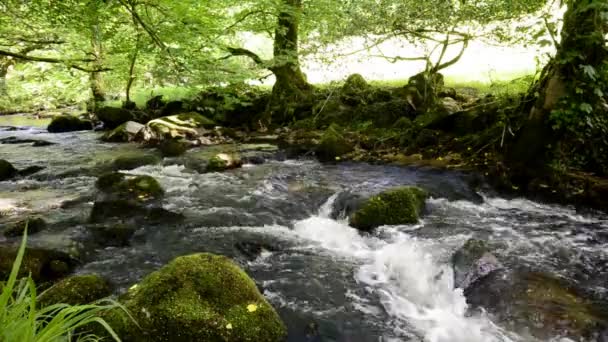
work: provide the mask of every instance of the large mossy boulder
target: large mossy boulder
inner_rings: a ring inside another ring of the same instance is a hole
[[[37,300],[40,307],[44,307],[56,304],[83,305],[90,304],[111,295],[111,290],[107,281],[98,275],[93,274],[89,275],[82,275],[72,276],[61,280],[45,291],[41,293]]]
[[[316,148],[316,155],[319,160],[324,161],[335,161],[340,157],[353,151],[354,149],[353,143],[349,141],[341,131],[339,127],[335,125],[332,125],[325,131],[320,140],[319,144]]]
[[[118,199],[127,200],[131,200],[139,202],[146,202],[160,199],[164,196],[164,191],[158,181],[153,177],[146,175],[139,175],[135,176],[122,173],[108,173],[99,177],[96,183],[96,187],[104,193]]]
[[[26,248],[24,256],[19,272],[19,277],[27,277],[28,273],[36,283],[42,283],[55,280],[61,278],[70,273],[77,264],[77,260],[69,254],[56,250],[37,248]],[[18,246],[0,246],[0,279],[7,279],[12,269],[14,261],[18,251]]]
[[[592,336],[605,329],[608,318],[604,305],[584,296],[575,288],[563,280],[544,273],[526,270],[505,270],[492,273],[469,286],[464,293],[471,309],[482,308],[498,322],[505,325],[510,331],[529,334],[541,340],[549,340],[557,336],[566,337],[575,340],[595,341]]]
[[[142,130],[146,127],[143,124],[132,121],[129,121],[122,124],[111,131],[104,134],[101,139],[102,141],[111,142],[129,142],[134,140],[141,130]]]
[[[340,90],[340,98],[343,103],[354,106],[364,104],[368,101],[367,96],[369,92],[371,87],[363,77],[359,74],[351,74],[346,80],[344,84]]]
[[[206,167],[206,172],[219,172],[237,168],[241,167],[243,164],[242,160],[238,154],[234,153],[219,153],[210,158]]]
[[[16,176],[18,173],[17,169],[9,162],[3,159],[0,159],[0,181],[3,181],[8,180]]]
[[[395,225],[414,224],[418,222],[420,215],[424,209],[425,205],[425,201],[428,196],[427,192],[417,187],[402,187],[386,191],[372,197],[363,202],[362,206],[350,217],[350,225],[360,230],[368,231],[380,226],[387,225]]]
[[[98,109],[95,113],[98,119],[104,124],[104,128],[109,129],[114,129],[125,123],[129,121],[140,121],[135,112],[127,109],[115,107],[103,107]]]
[[[48,132],[53,133],[59,133],[76,131],[89,130],[93,129],[91,122],[83,120],[75,116],[69,115],[60,115],[53,118],[51,122],[47,128]]]
[[[283,341],[286,335],[286,328],[276,312],[258,290],[253,280],[231,260],[223,256],[208,254],[196,254],[177,258],[159,270],[149,275],[132,288],[119,300],[133,316],[139,327],[120,309],[112,311],[103,317],[124,341],[143,342],[188,342],[193,341],[220,342],[263,341],[268,342]]]

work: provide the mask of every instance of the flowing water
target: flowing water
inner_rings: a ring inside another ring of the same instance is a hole
[[[158,179],[167,192],[163,204],[166,209],[185,214],[186,221],[175,224],[143,225],[138,229],[129,247],[91,248],[86,242],[86,218],[92,205],[95,178],[90,170],[120,155],[151,152],[129,145],[103,144],[98,141],[99,134],[92,131],[49,135],[44,129],[29,126],[18,130],[0,129],[0,139],[12,136],[25,139],[43,139],[57,144],[35,148],[28,144],[0,144],[0,158],[10,160],[18,169],[38,164],[47,168],[36,175],[15,181],[0,183],[0,224],[40,212],[52,224],[49,230],[31,237],[29,243],[81,251],[84,262],[76,271],[80,273],[96,272],[108,278],[121,291],[177,256],[197,252],[221,253],[235,259],[256,281],[288,325],[290,341],[421,341],[437,342],[528,341],[532,339],[506,330],[483,313],[469,314],[462,291],[454,288],[450,257],[471,236],[490,241],[497,246],[495,254],[506,267],[529,266],[567,279],[599,298],[607,298],[608,270],[608,218],[598,213],[578,213],[572,208],[541,204],[522,199],[502,199],[489,191],[477,192],[478,179],[465,173],[361,164],[324,165],[309,159],[286,160],[270,147],[248,147],[270,157],[265,163],[223,173],[199,173],[198,164],[210,151],[192,149],[184,157],[163,160],[160,164],[141,167],[128,172],[150,175]],[[345,220],[331,218],[339,194],[348,191],[369,195],[395,186],[415,184],[428,190],[434,195],[427,203],[427,214],[419,225],[382,227],[371,234],[361,234],[348,226]],[[249,244],[267,246],[257,258],[248,258],[236,247]],[[60,205],[79,198],[88,199],[71,206]]]

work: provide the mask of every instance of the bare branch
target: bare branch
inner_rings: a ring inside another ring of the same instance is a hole
[[[95,60],[87,59],[60,59],[45,57],[29,56],[25,54],[16,53],[4,50],[0,50],[0,56],[5,56],[12,57],[17,59],[29,61],[50,63],[59,64],[63,64],[69,68],[71,68],[87,72],[102,72],[112,70],[108,68],[103,68],[91,69],[81,66],[74,62],[92,62]]]
[[[262,66],[266,66],[268,63],[261,58],[260,56],[253,52],[249,50],[242,48],[237,48],[227,47],[226,50],[231,54],[221,58],[222,60],[237,56],[245,56],[251,58],[257,65]]]

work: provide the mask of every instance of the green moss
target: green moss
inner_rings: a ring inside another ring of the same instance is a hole
[[[1,159],[0,160],[0,181],[4,181],[12,178],[16,176],[17,175],[17,171],[13,166],[12,164],[5,160]]]
[[[170,139],[164,141],[160,143],[159,149],[164,157],[173,157],[181,155],[185,153],[188,149],[189,145],[186,141],[182,140],[174,139]]]
[[[19,277],[27,277],[28,273],[36,283],[41,283],[47,281],[54,280],[62,277],[69,273],[75,265],[75,259],[68,254],[63,252],[52,250],[37,248],[27,248],[19,272]],[[7,279],[11,271],[17,252],[17,246],[0,246],[0,279]]]
[[[132,176],[121,173],[114,172],[103,175],[99,177],[96,183],[96,187],[104,193],[114,195],[119,198],[123,199],[141,201],[145,201],[153,199],[159,199],[164,195],[164,191],[158,181],[151,176],[145,175]]]
[[[180,121],[191,123],[193,125],[190,127],[201,127],[211,129],[215,127],[216,123],[212,120],[198,113],[194,112],[184,113],[174,116]]]
[[[76,116],[68,115],[61,115],[53,118],[53,119],[47,128],[48,132],[53,133],[60,133],[65,132],[87,130],[91,130],[92,126],[90,122],[82,120]]]
[[[104,279],[97,275],[83,275],[81,276],[74,276],[63,279],[41,294],[38,299],[41,307],[57,304],[81,305],[88,304],[106,297],[110,295],[110,289],[108,284]]]
[[[316,154],[319,159],[323,161],[331,161],[335,160],[339,157],[353,151],[354,147],[340,132],[340,127],[333,125],[326,130],[321,138],[320,143],[316,149]]]
[[[418,222],[419,216],[425,205],[425,200],[429,195],[423,190],[416,187],[402,187],[387,191],[372,197],[365,202],[361,208],[356,211],[350,220],[350,224],[354,227],[361,230],[369,230],[384,225],[414,224]]]
[[[243,165],[240,156],[235,154],[220,153],[212,157],[208,162],[206,169],[209,172],[217,172],[237,168]]]
[[[177,258],[167,265],[146,277],[141,283],[131,288],[121,300],[141,327],[141,331],[131,322],[122,311],[116,311],[104,317],[122,337],[134,341],[252,341],[282,341],[286,334],[285,327],[272,307],[259,292],[253,280],[242,270],[228,258],[210,254],[197,254]]]
[[[117,170],[131,170],[142,166],[160,163],[161,159],[157,156],[153,155],[141,154],[136,155],[121,156],[115,159],[112,163],[112,169]]]

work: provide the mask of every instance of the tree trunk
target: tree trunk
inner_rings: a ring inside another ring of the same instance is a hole
[[[274,40],[274,55],[273,64],[269,69],[274,73],[276,80],[266,112],[262,125],[285,123],[291,121],[298,115],[298,111],[304,110],[309,103],[312,109],[311,101],[313,88],[308,82],[300,67],[298,51],[298,38],[299,22],[302,11],[302,0],[283,0],[284,8],[279,15]]]
[[[549,161],[553,159],[556,146],[563,137],[560,131],[553,130],[550,118],[552,111],[572,110],[571,104],[583,101],[593,106],[594,110],[604,110],[599,108],[603,100],[601,95],[597,95],[594,88],[581,66],[590,66],[599,73],[608,59],[608,51],[605,44],[606,24],[602,19],[601,12],[607,8],[598,6],[604,0],[571,0],[564,15],[564,23],[556,55],[543,69],[540,79],[530,89],[523,108],[528,117],[516,138],[515,144],[509,152],[508,157],[515,168],[527,171],[527,178],[536,176],[538,172],[544,169]],[[574,119],[578,121],[586,120],[578,111]]]
[[[103,55],[102,34],[100,26],[99,18],[96,12],[91,24],[91,51],[94,60],[93,65],[94,69],[102,69],[103,63]],[[95,71],[89,74],[90,87],[92,96],[91,101],[93,110],[97,109],[98,104],[105,101],[105,92],[103,84],[103,72]],[[95,3],[91,3],[91,6],[96,6]],[[95,7],[93,10],[97,12],[98,9]]]
[[[4,60],[4,58],[0,58],[0,97],[3,97],[8,96],[7,76],[9,67],[10,65],[10,60]]]

